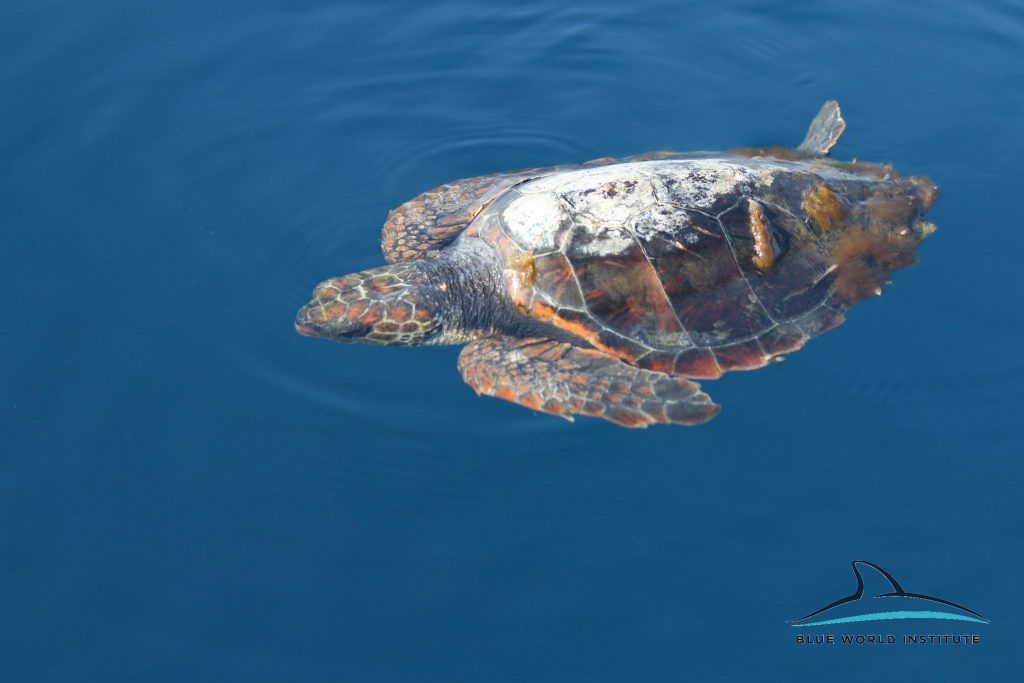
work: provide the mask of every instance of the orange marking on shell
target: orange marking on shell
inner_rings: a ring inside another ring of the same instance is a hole
[[[576,278],[572,265],[564,254],[557,252],[543,255],[536,258],[535,263],[536,272],[535,287],[546,294],[561,305],[577,308],[583,306],[583,299],[576,282]]]
[[[675,370],[675,353],[669,353],[661,352],[659,353],[652,353],[644,357],[640,363],[640,366],[651,371],[667,374],[672,374]]]
[[[719,365],[725,370],[748,370],[763,367],[769,362],[757,341],[748,341],[730,346],[718,348],[714,351]]]
[[[494,248],[500,259],[508,263],[524,252],[521,248],[507,237],[505,233],[495,226],[491,226],[489,230],[482,226],[480,233],[481,237],[490,243]]]
[[[532,293],[536,277],[536,268],[534,258],[530,253],[520,252],[513,255],[509,260],[509,267],[508,271],[511,281],[512,299],[525,315],[528,300]]]
[[[848,209],[841,199],[830,189],[824,183],[820,183],[814,190],[807,193],[803,200],[803,210],[822,231],[829,231],[836,227],[848,214]]]
[[[535,302],[531,310],[535,318],[552,323],[553,325],[587,341],[600,351],[606,354],[622,360],[632,361],[632,356],[628,352],[608,346],[599,340],[597,331],[583,323],[567,320],[557,315],[554,309],[539,302]]]
[[[708,349],[694,349],[681,354],[675,363],[674,374],[700,379],[717,379],[725,373],[714,354]]]
[[[602,320],[611,328],[622,332],[639,324],[656,329],[660,332],[677,334],[683,331],[657,272],[638,245],[632,245],[612,259],[588,261],[585,265],[578,265],[576,271],[584,284],[586,298],[593,310],[603,309]]]
[[[536,319],[547,322],[556,318],[556,312],[554,308],[536,300],[527,312],[529,314]]]
[[[754,244],[754,255],[752,259],[753,264],[760,272],[764,273],[771,269],[775,262],[776,254],[776,248],[770,235],[762,209],[756,201],[748,199],[749,226]]]

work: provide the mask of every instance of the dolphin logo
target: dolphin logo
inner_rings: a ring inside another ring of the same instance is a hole
[[[906,592],[895,578],[879,565],[858,559],[851,564],[857,581],[856,591],[802,617],[788,622],[792,627],[800,627],[899,619],[941,619],[974,622],[988,624],[989,620],[973,610],[948,600],[922,594]],[[860,569],[865,568],[869,581],[879,586],[865,591],[865,578]]]

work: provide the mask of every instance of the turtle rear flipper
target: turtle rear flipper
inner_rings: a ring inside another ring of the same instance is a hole
[[[657,423],[700,424],[714,417],[720,408],[696,384],[688,380],[634,367],[596,350],[584,349],[565,343],[543,338],[494,337],[472,342],[459,355],[459,368],[464,380],[479,394],[495,396],[535,410],[571,419],[574,414],[603,418],[621,426],[642,427]]]
[[[835,100],[828,100],[821,108],[811,123],[806,136],[797,149],[803,152],[816,155],[827,155],[845,129],[845,123],[838,104]]]

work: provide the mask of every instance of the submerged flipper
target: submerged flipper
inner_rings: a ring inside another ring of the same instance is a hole
[[[829,151],[835,144],[845,129],[845,122],[842,117],[838,103],[834,100],[829,100],[822,107],[811,123],[806,136],[797,149],[810,154],[821,155],[827,155]]]
[[[527,171],[522,173],[499,174],[459,180],[437,187],[411,199],[389,213],[382,230],[382,250],[388,263],[405,262],[423,258],[430,252],[443,248],[454,241],[484,207],[495,197],[505,190],[528,177]]]
[[[543,338],[494,337],[472,342],[462,352],[459,358],[459,368],[464,380],[479,394],[486,394],[517,403],[531,409],[570,419],[576,414],[598,417],[626,427],[643,427],[657,423],[699,424],[708,421],[720,410],[695,382],[634,367],[601,352]]]

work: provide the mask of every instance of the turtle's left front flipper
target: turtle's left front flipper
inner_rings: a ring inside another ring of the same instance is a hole
[[[699,424],[708,421],[718,413],[719,407],[692,381],[634,367],[596,350],[582,349],[567,343],[541,338],[494,337],[472,342],[462,352],[459,359],[459,369],[465,381],[479,394],[487,394],[520,404],[531,409],[571,419],[574,413],[602,418],[626,427],[643,427],[657,423]]]
[[[389,213],[382,229],[382,250],[387,261],[393,263],[412,261],[427,256],[429,252],[439,250],[454,241],[490,200],[525,178],[522,174],[511,173],[459,180],[437,187],[409,200]]]

